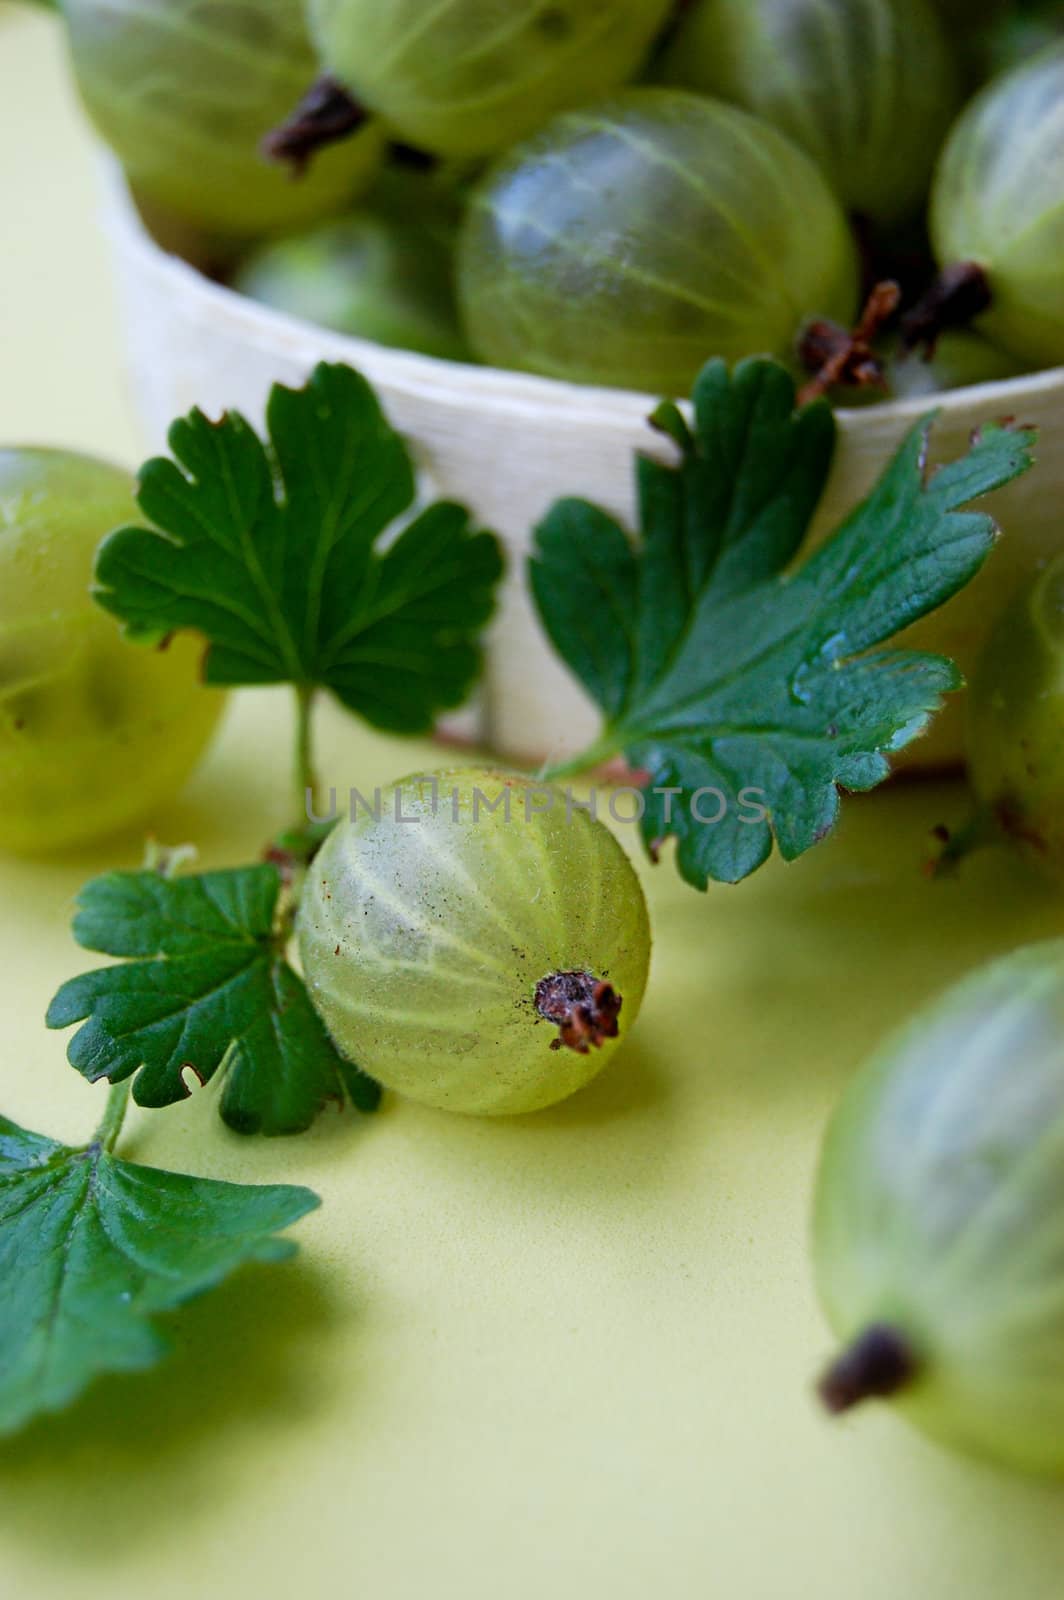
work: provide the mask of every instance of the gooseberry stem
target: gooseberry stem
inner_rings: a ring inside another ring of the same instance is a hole
[[[297,715],[295,763],[299,817],[303,819],[318,815],[318,784],[312,755],[312,733],[313,711],[316,691],[312,685],[296,685]]]
[[[93,1136],[92,1144],[108,1154],[113,1150],[121,1131],[128,1108],[130,1085],[128,1081],[124,1081],[111,1086],[103,1116]]]
[[[918,1373],[918,1361],[910,1345],[900,1332],[886,1324],[873,1324],[864,1330],[849,1347],[833,1363],[818,1383],[818,1393],[829,1413],[840,1414],[869,1398],[888,1398],[907,1386]]]
[[[871,291],[858,323],[852,332],[829,321],[815,320],[807,325],[799,342],[798,357],[812,376],[798,393],[797,404],[799,408],[827,394],[837,386],[854,388],[877,387],[885,390],[887,386],[882,360],[873,347],[873,342],[898,309],[901,297],[900,285],[892,279],[876,283]]]
[[[922,346],[928,360],[933,356],[938,339],[944,331],[954,328],[967,328],[975,318],[990,308],[993,302],[993,296],[986,273],[978,263],[967,261],[945,267],[924,295],[902,320],[900,329],[902,348],[909,352]]]
[[[301,176],[317,152],[329,145],[343,141],[365,125],[368,114],[337,80],[326,74],[317,80],[285,121],[266,135],[262,142],[262,153],[271,161],[288,164],[295,176]]]

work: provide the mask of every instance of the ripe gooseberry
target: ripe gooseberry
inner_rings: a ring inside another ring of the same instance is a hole
[[[227,0],[226,4],[204,5],[198,0],[60,0],[77,87],[92,122],[119,158],[140,199],[204,230],[237,237],[288,229],[341,209],[374,175],[383,146],[383,135],[371,124],[344,143],[324,152],[298,181],[265,159],[259,148],[263,139],[290,111],[319,69],[305,27],[301,0]]]
[[[821,1301],[844,1350],[821,1381],[822,1398],[836,1413],[872,1397],[886,1398],[919,1428],[953,1446],[1022,1470],[1064,1473],[1064,940],[1024,948],[974,973],[922,1012],[878,1051],[853,1080],[829,1126],[817,1181],[814,1226],[815,1270]]]
[[[91,599],[94,555],[100,540],[116,526],[138,519],[131,479],[122,471],[86,457],[45,449],[0,449],[0,848],[29,853],[53,852],[141,821],[181,786],[206,745],[224,705],[224,696],[199,685],[201,648],[191,636],[175,638],[165,649],[153,650],[124,641],[117,623]]]
[[[308,19],[325,65],[365,107],[380,115],[406,142],[437,154],[462,157],[491,154],[527,134],[561,108],[579,104],[622,84],[635,74],[674,0],[565,0],[551,5],[539,0],[342,0],[308,0]]]
[[[434,1107],[491,1116],[532,1111],[568,1097],[599,1072],[635,1021],[646,984],[650,943],[647,910],[638,878],[623,849],[605,825],[555,791],[524,777],[473,768],[404,780],[336,826],[308,872],[299,915],[300,952],[309,992],[339,1049],[387,1088]]]
[[[1064,44],[1063,40],[984,88],[958,119],[940,158],[932,188],[931,236],[943,273],[933,297],[909,319],[910,338],[920,339],[927,316],[949,319],[951,303],[964,311],[985,309],[976,324],[977,329],[1018,357],[1040,367],[1064,362],[1064,141]]]
[[[438,205],[424,181],[403,185],[390,206],[364,210],[260,247],[246,259],[232,280],[235,289],[277,310],[353,336],[446,359],[470,359],[459,325],[453,285],[453,251],[457,223]]]
[[[986,824],[1014,842],[1033,865],[1057,879],[1064,878],[1064,556],[1056,556],[1005,610],[982,652],[970,683],[967,714],[967,749],[970,778]]]
[[[952,118],[958,96],[956,74],[943,26],[928,0],[699,0],[681,25],[661,67],[664,80],[738,105],[770,122],[813,158],[848,208],[878,222],[890,222],[917,209],[926,194],[936,154]]]
[[[806,318],[814,314],[848,326],[856,308],[857,270],[854,246],[840,205],[810,159],[775,129],[738,109],[679,90],[639,88],[594,106],[559,116],[491,169],[474,192],[459,246],[459,295],[467,333],[476,353],[486,362],[574,381],[685,396],[704,362],[715,355],[734,361],[759,352],[793,361],[795,340]]]

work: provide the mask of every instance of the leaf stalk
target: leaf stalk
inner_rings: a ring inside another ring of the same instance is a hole
[[[93,1136],[92,1143],[106,1153],[111,1153],[115,1147],[125,1120],[129,1103],[130,1085],[128,1079],[111,1086],[103,1116]]]
[[[295,687],[297,707],[296,751],[295,755],[298,814],[302,821],[310,815],[318,816],[319,786],[313,758],[313,711],[316,695],[314,685],[300,684]]]

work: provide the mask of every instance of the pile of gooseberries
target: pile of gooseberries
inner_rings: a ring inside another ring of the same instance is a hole
[[[77,84],[89,113],[124,165],[146,218],[162,240],[228,275],[237,289],[281,311],[383,344],[576,382],[682,396],[708,358],[768,354],[787,362],[838,401],[916,394],[1005,377],[1064,360],[1064,0],[566,0],[239,0],[215,8],[184,0],[61,0]],[[872,359],[843,359],[868,292],[888,280],[900,290],[871,325]],[[944,361],[931,359],[945,330],[962,340]]]

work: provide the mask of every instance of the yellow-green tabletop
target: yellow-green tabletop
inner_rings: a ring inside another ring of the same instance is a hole
[[[858,1060],[894,1021],[979,960],[1064,926],[1060,903],[1003,856],[985,855],[957,882],[932,885],[919,872],[931,825],[962,813],[959,789],[921,784],[850,803],[837,836],[792,868],[775,863],[744,886],[698,895],[640,860],[657,930],[651,991],[632,1044],[588,1091],[552,1112],[501,1124],[459,1119],[390,1100],[374,1122],[329,1114],[308,1137],[245,1142],[221,1129],[208,1088],[177,1109],[134,1116],[124,1154],[196,1174],[311,1184],[325,1206],[298,1226],[301,1256],[280,1267],[246,1271],[172,1321],[178,1350],[168,1365],[141,1377],[101,1381],[77,1407],[0,1446],[0,1591],[15,1600],[352,1595],[362,1600],[544,1600],[695,1600],[1052,1600],[1064,1581],[1064,1492],[950,1457],[875,1407],[835,1425],[817,1413],[810,1384],[830,1345],[810,1284],[807,1239],[810,1187],[824,1118]],[[89,139],[70,102],[51,22],[0,8],[0,217],[0,439],[91,448],[135,464],[136,428],[125,414],[103,246],[94,231]],[[140,840],[133,837],[51,864],[0,862],[0,1110],[30,1127],[78,1141],[92,1128],[104,1095],[75,1076],[41,1018],[54,988],[88,962],[68,934],[74,892],[96,870],[139,863]],[[284,696],[240,695],[208,762],[155,823],[165,842],[197,841],[205,865],[236,864],[288,816]],[[322,767],[329,781],[363,788],[441,758],[428,747],[372,737],[338,714],[324,718]]]

